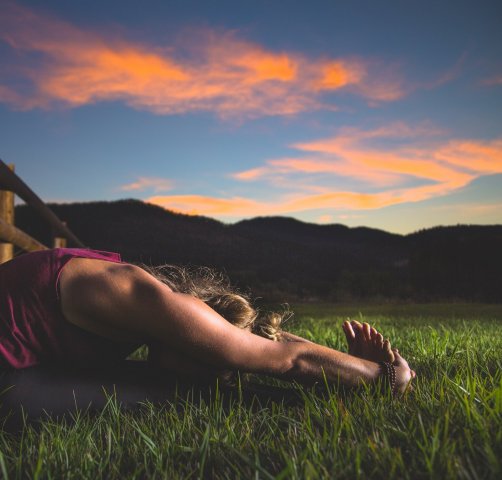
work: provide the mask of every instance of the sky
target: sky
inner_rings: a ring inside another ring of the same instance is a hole
[[[403,234],[438,225],[502,223],[502,9],[499,1],[389,1],[169,0],[122,1],[68,0],[22,1],[0,0],[0,159],[15,164],[17,174],[46,202],[74,202],[136,198],[178,212],[209,216],[228,223],[257,216],[281,215],[322,224],[363,225]]]

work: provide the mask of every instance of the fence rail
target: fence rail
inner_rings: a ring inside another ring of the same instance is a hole
[[[14,245],[26,251],[33,251],[49,248],[18,228],[14,224],[14,195],[17,195],[33,208],[50,224],[57,235],[54,240],[54,247],[66,246],[66,240],[78,247],[84,247],[84,245],[54,213],[14,172],[14,165],[7,165],[0,158],[0,264],[13,258],[14,250]]]

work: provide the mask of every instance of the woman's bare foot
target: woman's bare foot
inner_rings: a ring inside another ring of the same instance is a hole
[[[362,324],[356,320],[349,321],[347,320],[341,325],[346,337],[348,345],[348,353],[354,356],[376,362],[388,362],[393,363],[396,359],[388,339],[384,339],[382,335],[373,327],[366,322]]]
[[[411,384],[412,380],[416,377],[416,372],[410,368],[408,362],[400,355],[398,350],[394,348],[393,351],[395,357],[395,361],[393,363],[396,373],[396,394],[403,394],[409,391],[413,391],[413,387]]]

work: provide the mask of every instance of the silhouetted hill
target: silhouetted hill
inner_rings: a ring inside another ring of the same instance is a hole
[[[365,298],[396,298],[422,300],[445,299],[502,301],[502,226],[473,226],[439,227],[404,236],[364,227],[352,228],[342,225],[316,225],[284,217],[260,217],[230,225],[205,217],[178,214],[135,200],[49,205],[84,243],[93,248],[120,252],[125,260],[153,264],[172,263],[210,266],[225,270],[235,283],[271,300],[306,299],[347,300]],[[28,206],[16,206],[16,224],[31,235],[50,245],[53,237],[52,232]]]
[[[409,235],[410,276],[412,285],[416,295],[424,295],[430,298],[447,298],[456,297],[461,299],[502,301],[502,226],[498,225],[489,226],[463,225],[452,227],[436,227]]]

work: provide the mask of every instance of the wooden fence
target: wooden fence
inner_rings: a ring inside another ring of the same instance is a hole
[[[29,252],[49,248],[15,226],[14,217],[14,200],[16,194],[38,212],[51,226],[56,235],[52,247],[64,247],[68,241],[75,246],[84,247],[82,243],[71,231],[19,177],[14,173],[14,165],[6,165],[0,158],[0,264],[14,257],[14,246]]]

